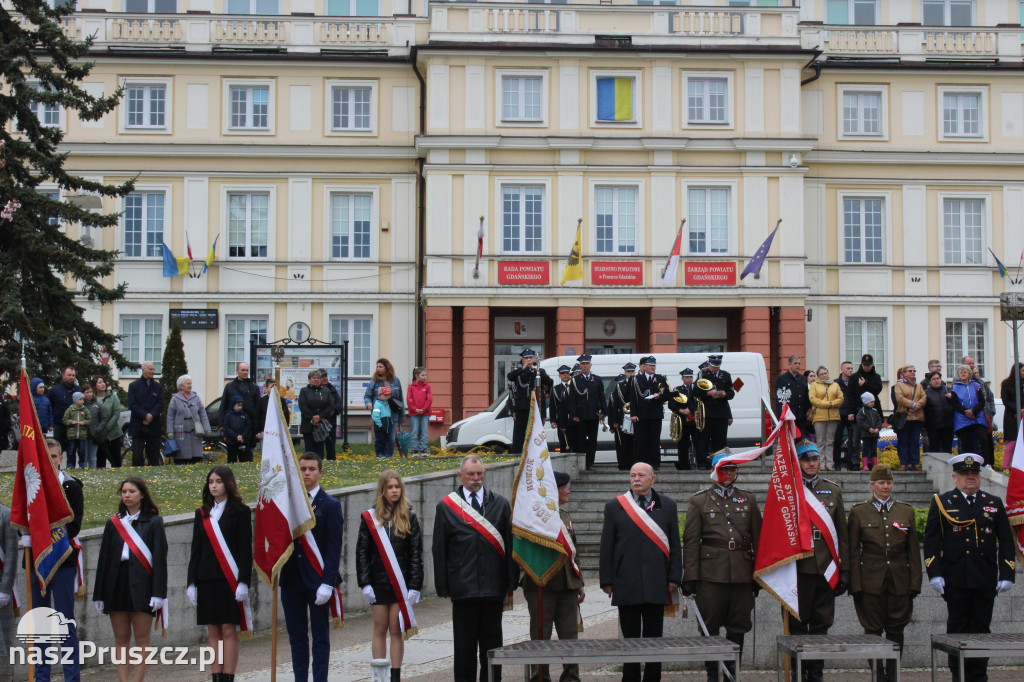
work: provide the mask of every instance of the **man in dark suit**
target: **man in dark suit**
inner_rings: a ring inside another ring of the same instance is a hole
[[[475,682],[479,658],[479,682],[488,682],[487,652],[503,644],[502,621],[503,606],[518,583],[519,570],[512,558],[511,507],[505,498],[484,487],[484,467],[480,456],[468,455],[462,459],[459,474],[461,485],[436,505],[432,551],[436,592],[440,598],[451,598],[454,647],[454,682]],[[500,666],[493,682],[500,682]]]
[[[669,397],[669,389],[667,379],[662,375],[655,373],[656,361],[655,356],[647,356],[640,359],[640,371],[633,377],[629,393],[629,401],[631,405],[631,418],[634,428],[634,462],[647,462],[656,470],[660,468],[661,453],[660,448],[661,435],[664,412],[663,405]]]
[[[934,496],[930,507],[926,526],[924,548],[925,563],[931,586],[945,599],[948,611],[947,633],[989,633],[996,594],[1009,591],[1013,587],[1016,569],[1014,542],[1004,505],[1000,498],[980,490],[980,474],[984,459],[978,454],[963,453],[949,459],[955,489]],[[973,682],[984,682],[987,678],[987,658],[966,659],[964,666],[966,680]],[[954,682],[960,682],[958,668],[951,656],[949,662]]]
[[[506,375],[513,416],[513,434],[510,452],[519,457],[522,453],[525,436],[530,414],[530,395],[534,389],[537,376],[537,368],[532,365],[537,354],[533,349],[527,348],[520,353],[521,364]]]
[[[308,495],[316,523],[312,531],[324,563],[322,575],[314,563],[315,559],[308,556],[300,540],[295,541],[293,554],[282,569],[280,576],[281,596],[291,649],[294,678],[296,682],[306,682],[310,666],[310,649],[307,628],[312,634],[312,668],[313,682],[327,682],[330,647],[329,627],[331,614],[329,603],[335,589],[341,582],[339,571],[344,524],[341,504],[321,489],[319,484],[323,472],[321,459],[314,453],[304,453],[299,461],[299,470]]]
[[[141,377],[129,384],[127,401],[130,413],[129,432],[132,437],[132,466],[160,465],[162,460],[161,445],[161,414],[164,406],[163,389],[160,383],[154,379],[155,367],[152,362],[143,362],[141,366]]]
[[[591,356],[585,353],[577,358],[580,368],[580,374],[573,377],[569,383],[569,413],[574,432],[572,442],[576,450],[586,452],[586,467],[588,471],[594,464],[599,423],[606,405],[603,382],[600,377],[591,372]]]
[[[260,397],[258,385],[250,378],[250,369],[248,364],[240,361],[236,366],[236,377],[224,386],[219,411],[220,418],[222,424],[225,416],[233,407],[230,402],[234,396],[242,396],[243,410],[249,417],[252,423],[256,424],[258,417],[258,402]]]
[[[599,557],[599,575],[601,588],[611,597],[613,605],[618,607],[620,628],[625,638],[662,637],[664,612],[671,594],[678,600],[678,590],[682,575],[682,554],[678,528],[677,502],[653,490],[656,475],[650,464],[638,462],[630,469],[630,491],[607,502],[605,506]],[[623,664],[622,682],[639,682],[641,678],[641,665],[637,663]],[[643,682],[658,682],[661,677],[661,663],[648,662],[643,673]]]
[[[629,395],[632,379],[635,375],[637,367],[633,362],[627,362],[622,368],[624,373],[618,377],[608,399],[607,419],[616,439],[616,458],[619,470],[628,471],[634,462],[633,422],[630,418],[632,408]]]
[[[561,452],[569,452],[571,447],[570,435],[571,427],[568,412],[568,394],[571,369],[568,365],[563,365],[558,368],[558,381],[554,382],[551,388],[551,399],[549,405],[549,420],[552,428],[556,430],[559,442],[559,448]]]

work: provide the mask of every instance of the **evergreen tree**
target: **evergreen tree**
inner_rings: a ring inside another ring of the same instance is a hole
[[[94,65],[85,60],[92,40],[78,41],[65,36],[62,26],[65,17],[73,13],[74,3],[60,3],[52,10],[44,0],[9,0],[0,13],[0,136],[5,165],[0,171],[0,204],[7,208],[0,220],[0,383],[16,382],[23,344],[30,371],[54,379],[63,365],[75,366],[80,378],[98,374],[109,377],[111,365],[99,362],[104,351],[118,368],[135,367],[117,349],[118,337],[86,319],[80,303],[87,301],[103,304],[123,298],[126,285],[112,282],[113,264],[118,252],[95,247],[85,236],[100,244],[100,229],[118,224],[117,213],[93,213],[68,198],[84,195],[119,198],[131,192],[133,181],[115,186],[87,180],[65,170],[68,154],[59,150],[64,135],[60,127],[45,120],[48,108],[66,119],[95,120],[114,109],[121,95],[120,89],[106,97],[93,97],[80,85]],[[40,187],[59,189],[59,199],[40,191]]]
[[[167,337],[161,365],[161,377],[160,381],[163,388],[164,408],[162,417],[165,424],[167,411],[172,395],[177,392],[177,379],[188,372],[181,332],[179,325],[175,320]]]

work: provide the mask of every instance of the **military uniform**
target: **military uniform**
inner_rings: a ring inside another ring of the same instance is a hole
[[[634,423],[634,462],[646,462],[656,469],[660,468],[661,453],[660,448],[662,425],[664,417],[664,403],[668,396],[668,384],[664,375],[653,373],[649,379],[647,374],[641,371],[636,374],[630,383],[628,396],[631,407],[631,417],[639,418]],[[648,364],[654,366],[654,357],[640,359],[640,365]]]
[[[713,383],[711,391],[719,390],[724,392],[726,396],[719,398],[713,398],[709,396],[710,391],[704,391],[695,386],[694,390],[695,396],[704,402],[705,412],[705,428],[703,434],[703,453],[715,453],[727,447],[729,420],[733,419],[729,401],[736,397],[731,376],[727,371],[720,369],[721,355],[711,355],[709,359],[710,366],[700,373],[700,377]]]
[[[586,468],[590,469],[594,465],[599,422],[606,405],[603,382],[600,377],[592,373],[582,374],[570,378],[568,389],[568,413],[573,432],[571,441],[575,449],[586,453]]]
[[[622,374],[620,379],[613,388],[608,398],[607,416],[608,422],[614,432],[616,447],[616,456],[618,469],[622,471],[628,471],[634,462],[634,449],[633,424],[630,418],[630,413],[626,411],[626,405],[632,410],[628,396],[630,379]]]
[[[507,374],[507,385],[514,420],[512,442],[509,451],[514,455],[521,455],[527,427],[530,415],[530,396],[535,386],[538,374],[538,370],[528,364],[526,367],[518,366]],[[520,354],[522,358],[534,358],[536,354],[531,349],[526,349]]]
[[[684,532],[684,589],[687,593],[695,589],[696,602],[710,635],[717,636],[723,626],[728,639],[742,647],[745,633],[752,628],[751,615],[754,604],[753,568],[762,517],[756,498],[752,493],[733,486],[726,488],[717,484],[690,497]],[[717,664],[708,663],[708,679],[717,678]]]
[[[559,448],[561,452],[571,452],[571,443],[570,439],[571,425],[568,413],[568,382],[555,381],[552,386],[550,392],[551,398],[549,404],[549,422],[555,425],[559,442]],[[559,373],[570,370],[566,365],[559,368]]]
[[[1014,580],[1015,563],[1014,542],[1004,506],[1000,498],[979,490],[971,503],[958,488],[934,496],[929,511],[925,535],[925,566],[931,581],[942,583],[942,593],[948,608],[947,633],[989,633],[997,587],[1008,589]],[[968,680],[986,681],[987,659],[968,659],[965,663],[965,674]],[[959,676],[951,658],[950,665],[954,681]],[[952,458],[951,462],[966,457],[978,457],[967,454]],[[981,463],[980,457],[973,467],[977,471]]]
[[[678,415],[682,421],[682,426],[680,438],[677,443],[677,455],[676,470],[690,470],[692,467],[690,459],[690,451],[692,446],[697,468],[705,468],[707,464],[707,457],[702,448],[702,434],[696,428],[694,413],[696,406],[694,395],[694,385],[692,382],[688,385],[684,383],[672,390],[678,395],[686,397],[686,402],[682,403],[674,399],[666,401],[670,411]],[[691,374],[687,375],[692,377],[692,370],[683,370]],[[683,414],[682,410],[688,410],[690,414]]]

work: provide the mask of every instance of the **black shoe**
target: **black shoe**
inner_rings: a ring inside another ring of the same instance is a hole
[[[390,668],[390,676],[391,682],[400,682],[400,676],[401,668]]]

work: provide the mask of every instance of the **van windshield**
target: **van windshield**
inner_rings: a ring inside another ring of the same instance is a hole
[[[487,409],[488,412],[493,412],[497,411],[502,404],[508,393],[507,389],[503,391]]]

